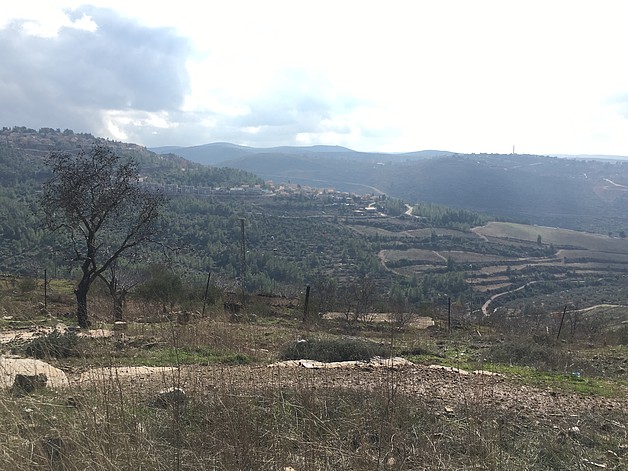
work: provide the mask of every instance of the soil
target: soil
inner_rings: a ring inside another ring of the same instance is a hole
[[[306,360],[276,363],[272,365],[222,366],[183,366],[179,368],[135,367],[101,368],[67,372],[67,379],[57,373],[57,369],[39,360],[9,358],[1,357],[0,387],[10,387],[15,373],[29,374],[43,372],[48,375],[50,387],[59,388],[88,386],[112,378],[119,384],[128,384],[141,393],[150,393],[172,386],[181,387],[192,394],[218,388],[232,388],[238,391],[250,391],[279,388],[308,388],[314,390],[344,389],[381,391],[385,393],[408,394],[448,413],[458,409],[481,405],[496,409],[509,410],[523,416],[540,421],[556,416],[577,417],[590,412],[602,412],[628,414],[628,386],[623,386],[622,394],[612,398],[571,393],[561,390],[544,389],[521,384],[515,379],[483,372],[470,372],[432,365],[417,365],[402,359],[365,362],[344,362],[327,364]],[[110,336],[110,331],[95,331],[84,334],[94,336]],[[23,336],[24,332],[3,332],[3,340],[18,334]]]
[[[542,422],[557,417],[569,417],[576,418],[588,413],[620,415],[628,413],[628,387],[625,395],[612,398],[550,390],[523,385],[505,377],[484,372],[468,372],[451,368],[412,364],[405,361],[400,361],[391,367],[389,361],[379,362],[344,362],[326,365],[307,360],[277,363],[267,366],[184,366],[179,369],[149,368],[142,367],[133,372],[127,368],[85,373],[70,378],[71,384],[84,383],[88,378],[113,376],[137,390],[154,392],[170,386],[182,387],[192,397],[212,389],[229,388],[239,392],[260,390],[293,388],[297,389],[326,390],[343,389],[380,391],[384,393],[407,394],[425,402],[447,414],[462,409],[469,410],[479,406],[510,411],[520,417]]]

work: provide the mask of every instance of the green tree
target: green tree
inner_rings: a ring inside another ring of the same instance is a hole
[[[53,178],[44,184],[40,205],[45,216],[46,226],[53,231],[62,231],[69,234],[75,261],[80,263],[81,278],[75,289],[77,304],[77,320],[80,327],[85,329],[89,326],[87,298],[90,287],[95,280],[103,275],[123,253],[153,241],[158,229],[158,223],[165,200],[162,194],[147,190],[140,185],[138,165],[133,159],[125,159],[115,153],[109,146],[95,145],[88,151],[81,151],[74,155],[66,152],[53,152],[45,159],[53,174]]]

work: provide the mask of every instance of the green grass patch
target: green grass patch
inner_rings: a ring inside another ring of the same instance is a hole
[[[473,360],[450,357],[441,357],[431,354],[422,354],[420,355],[403,355],[406,359],[419,364],[436,364],[449,367],[457,368],[468,371],[481,370],[502,374],[510,378],[530,386],[586,395],[594,395],[608,397],[617,397],[625,394],[628,387],[628,381],[612,381],[604,379],[574,374],[559,373],[539,370],[533,367],[495,363],[479,363]]]
[[[65,294],[74,295],[74,282],[70,280],[60,279],[51,279],[48,283],[50,291],[59,294]]]
[[[612,397],[625,394],[625,388],[628,383],[621,381],[611,381],[604,379],[592,377],[587,377],[574,373],[568,374],[544,371],[540,371],[531,367],[515,366],[495,364],[484,364],[483,369],[509,375],[526,383],[537,387],[554,389],[586,395],[596,395],[608,397]]]

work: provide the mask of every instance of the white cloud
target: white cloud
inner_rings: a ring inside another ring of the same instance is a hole
[[[628,96],[628,65],[623,59],[628,30],[623,26],[625,5],[622,1],[595,2],[574,0],[537,1],[460,0],[383,2],[366,0],[329,1],[239,0],[201,4],[195,1],[163,2],[93,0],[89,3],[117,12],[108,18],[110,28],[117,24],[162,39],[147,49],[133,48],[134,34],[124,34],[118,43],[127,45],[145,67],[176,38],[188,38],[190,47],[170,49],[160,69],[168,79],[154,79],[148,88],[139,80],[113,75],[127,94],[96,94],[111,104],[98,104],[107,119],[115,122],[110,134],[126,135],[147,145],[192,144],[221,140],[260,145],[334,143],[362,150],[404,151],[435,148],[466,152],[508,152],[514,143],[521,152],[556,153],[603,153],[628,155],[628,105],[617,97]],[[10,19],[23,18],[22,31],[55,40],[63,27],[94,32],[100,21],[85,9],[73,11],[81,2],[57,0],[27,1],[5,7],[0,14],[0,27],[10,27]],[[24,95],[36,98],[47,83],[32,76],[24,81],[34,88],[21,90]],[[115,52],[130,76],[141,72],[125,62],[125,50]],[[49,111],[35,114],[52,120],[65,106],[52,106]],[[9,122],[5,125],[52,126],[56,123]],[[80,61],[71,42],[63,52]],[[124,120],[125,115],[153,117]],[[117,64],[102,64],[103,73]],[[11,115],[29,119],[26,112]],[[39,52],[31,47],[29,51],[35,58]],[[0,95],[11,95],[7,87]]]

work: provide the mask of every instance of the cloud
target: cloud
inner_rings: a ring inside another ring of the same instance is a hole
[[[155,113],[175,111],[181,107],[190,88],[185,63],[193,48],[188,40],[176,34],[172,28],[145,28],[134,20],[123,18],[112,10],[89,7],[82,8],[69,12],[70,25],[62,26],[54,36],[32,35],[32,24],[16,20],[0,31],[0,40],[3,45],[3,66],[0,70],[0,121],[6,125],[23,125],[31,127],[54,127],[67,128],[107,135],[107,113],[113,110],[122,113]]]
[[[267,141],[272,145],[286,143],[297,144],[300,140],[299,136],[306,133],[316,141],[316,136],[320,134],[320,142],[329,141],[329,137],[351,133],[351,131],[344,118],[357,109],[366,105],[366,103],[335,87],[322,75],[302,69],[287,69],[279,72],[269,89],[262,92],[248,103],[249,113],[234,117],[228,123],[230,127],[239,128],[246,133],[255,135],[255,139]]]

